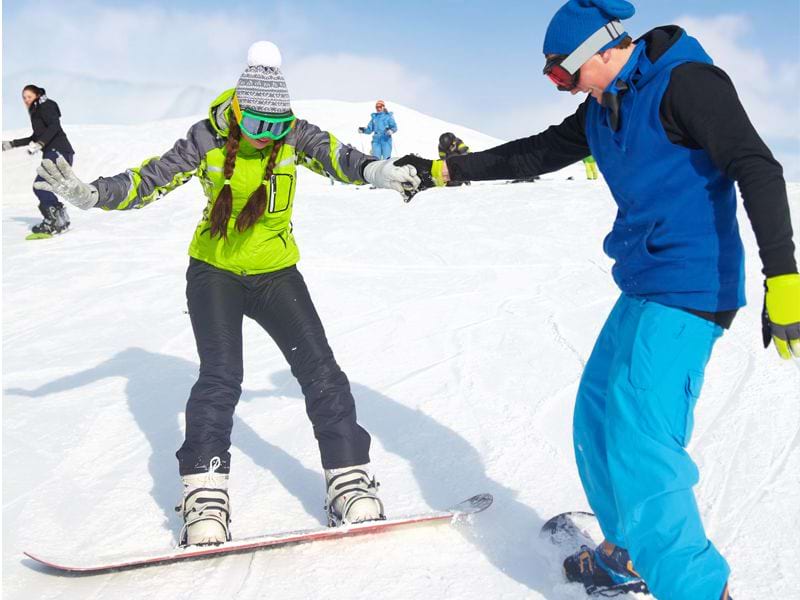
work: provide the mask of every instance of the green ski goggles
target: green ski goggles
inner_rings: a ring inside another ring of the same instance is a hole
[[[248,137],[255,139],[259,139],[268,138],[272,140],[279,140],[286,136],[293,127],[296,117],[292,114],[285,116],[274,117],[256,113],[241,109],[235,94],[232,101],[232,109],[237,122],[242,130],[244,130]]]

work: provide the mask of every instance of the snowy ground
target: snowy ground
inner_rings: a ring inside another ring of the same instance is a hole
[[[570,437],[571,413],[579,377],[595,337],[617,295],[600,245],[615,212],[605,184],[583,180],[580,164],[531,184],[488,184],[428,191],[406,206],[395,193],[335,185],[307,172],[301,175],[294,220],[305,275],[338,360],[352,381],[360,419],[373,435],[373,460],[389,512],[401,514],[441,508],[480,491],[495,494],[495,505],[467,526],[430,528],[92,577],[63,577],[45,573],[23,558],[22,550],[61,555],[92,555],[171,546],[180,526],[171,509],[180,492],[174,453],[182,438],[182,411],[198,366],[184,295],[185,251],[205,200],[194,181],[147,209],[126,213],[71,210],[73,230],[60,238],[35,243],[22,240],[38,216],[29,186],[37,163],[21,149],[3,153],[3,593],[5,599],[204,598],[563,599],[584,598],[578,587],[561,584],[557,568],[535,538],[542,521],[558,511],[587,508],[574,466]],[[797,536],[800,520],[800,369],[760,347],[761,276],[754,241],[743,216],[750,302],[718,345],[708,370],[691,451],[702,471],[697,495],[710,536],[731,561],[736,600],[798,597]],[[253,322],[245,324],[245,390],[235,418],[232,479],[233,533],[240,537],[276,530],[312,527],[322,524],[323,481],[317,452],[299,390],[276,347]],[[185,119],[133,127],[87,126],[67,129],[78,152],[75,169],[87,179],[115,173],[167,148],[193,121]],[[438,134],[450,127],[476,149],[495,141],[397,106],[399,151],[433,155]],[[368,140],[350,132],[365,123],[369,105],[309,101],[298,112],[358,146]],[[795,231],[800,231],[800,184],[789,184]]]

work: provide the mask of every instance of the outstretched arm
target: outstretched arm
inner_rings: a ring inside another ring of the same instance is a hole
[[[340,142],[334,135],[304,120],[298,119],[290,135],[289,143],[294,145],[297,156],[297,163],[319,174],[326,174],[341,182],[360,185],[365,183],[363,173],[364,167],[375,159],[360,152],[351,146]]]
[[[560,124],[531,137],[519,139],[484,151],[452,156],[444,160],[430,161],[414,155],[406,155],[397,161],[395,165],[413,165],[422,182],[419,191],[451,181],[494,180],[527,178],[554,171],[581,160],[590,153],[585,132],[585,122],[588,99]]]
[[[61,156],[55,162],[45,159],[36,171],[44,180],[33,184],[35,188],[53,192],[84,211],[95,206],[107,210],[124,210],[142,207],[158,199],[173,189],[189,180],[195,173],[207,151],[221,144],[221,140],[215,135],[208,121],[201,121],[190,128],[186,139],[180,139],[165,155],[146,160],[142,166],[108,178],[101,177],[90,184],[85,183],[76,177],[70,166]]]
[[[223,144],[217,136],[208,121],[204,120],[193,125],[188,132],[186,138],[178,140],[173,147],[161,156],[148,159],[140,166],[108,178],[101,177],[91,183],[98,191],[97,207],[107,210],[125,210],[143,207],[157,200],[189,180],[194,175],[208,151]]]
[[[333,134],[323,131],[318,127],[303,120],[298,120],[291,134],[289,142],[295,146],[298,163],[319,174],[326,174],[342,182],[360,185],[366,182],[380,188],[394,189],[408,199],[410,192],[419,186],[420,181],[412,167],[396,167],[391,160],[376,161],[373,157],[365,155],[351,146],[341,143]]]
[[[509,179],[527,178],[558,170],[582,159],[590,153],[585,132],[585,123],[587,104],[592,99],[588,99],[578,107],[574,114],[566,118],[561,124],[550,127],[543,132],[533,136],[512,141],[484,151],[450,157],[445,161],[450,180],[459,181]]]

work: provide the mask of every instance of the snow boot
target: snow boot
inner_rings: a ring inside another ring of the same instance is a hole
[[[346,524],[385,519],[383,503],[377,495],[379,484],[369,473],[369,464],[325,470],[327,493],[325,508],[328,518],[328,523],[330,527]]]
[[[49,206],[44,208],[40,209],[44,217],[42,222],[32,227],[32,233],[37,234],[46,234],[55,235],[63,232],[67,230],[70,224],[67,212],[64,206],[59,207]]]
[[[214,457],[210,463],[208,472],[182,476],[183,496],[181,502],[174,509],[182,514],[184,524],[179,535],[179,546],[220,544],[230,540],[230,509],[228,491],[228,474],[215,473],[220,464],[219,458]]]
[[[588,595],[600,595],[604,597],[619,595],[630,592],[649,593],[646,583],[634,569],[628,552],[624,549],[609,544],[603,543],[593,550],[583,544],[579,551],[567,557],[563,564],[566,577],[568,581],[583,583]]]

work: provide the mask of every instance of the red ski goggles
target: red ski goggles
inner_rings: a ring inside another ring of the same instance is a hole
[[[580,67],[574,73],[571,73],[562,66],[563,61],[569,56],[565,55],[555,55],[547,59],[543,72],[557,87],[558,91],[572,91],[577,86],[580,76]]]
[[[577,87],[580,76],[580,68],[595,54],[601,51],[611,42],[620,38],[626,34],[619,21],[615,20],[604,25],[582,43],[570,55],[556,54],[547,59],[543,72],[557,87],[561,91],[572,91]]]

